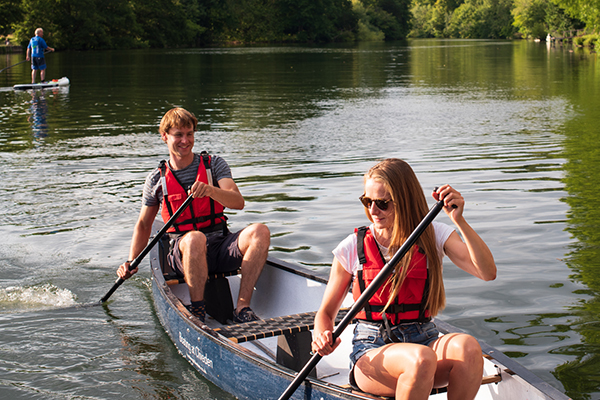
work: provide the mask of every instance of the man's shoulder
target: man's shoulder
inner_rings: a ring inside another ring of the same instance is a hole
[[[147,174],[146,181],[149,182],[158,181],[160,178],[160,163],[159,165],[158,165]]]

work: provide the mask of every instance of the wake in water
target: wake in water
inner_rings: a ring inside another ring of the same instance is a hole
[[[77,305],[76,296],[72,292],[67,289],[62,289],[50,284],[45,284],[37,286],[26,286],[28,287],[14,286],[0,289],[0,313],[31,311],[49,308],[74,306]]]

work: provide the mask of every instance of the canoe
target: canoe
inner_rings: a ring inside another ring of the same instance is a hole
[[[183,304],[189,304],[189,292],[186,284],[165,277],[162,265],[165,258],[159,242],[150,253],[150,263],[152,275],[152,292],[157,316],[179,352],[201,375],[222,389],[241,399],[278,399],[309,358],[312,321],[320,303],[327,280],[300,266],[269,257],[257,284],[252,300],[252,309],[264,320],[255,322],[235,325],[223,319],[230,311],[239,289],[240,276],[211,277],[206,290],[207,308],[212,304],[211,312],[215,317],[208,316],[205,325],[190,314]],[[562,400],[568,397],[501,352],[481,342],[484,361],[484,372],[481,386],[476,399],[545,400],[549,399]],[[313,372],[295,392],[291,399],[383,399],[352,389],[348,383],[349,359],[353,326],[348,326],[341,337],[342,343],[334,353],[322,359]],[[443,334],[460,330],[436,318],[435,322]],[[430,395],[431,400],[447,398],[443,388]],[[349,307],[353,302],[350,294],[342,306]]]
[[[63,78],[51,80],[44,83],[39,83],[19,84],[12,86],[16,90],[39,89],[53,88],[61,86],[67,86],[71,83],[67,77],[61,77]]]

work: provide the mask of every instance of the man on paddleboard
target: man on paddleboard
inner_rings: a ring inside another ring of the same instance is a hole
[[[27,61],[31,60],[32,76],[32,84],[35,84],[36,71],[40,69],[40,78],[42,83],[45,83],[46,66],[44,54],[47,48],[50,52],[55,50],[48,46],[43,38],[43,29],[38,27],[35,31],[35,36],[30,39],[27,49],[26,57]]]
[[[193,114],[182,108],[173,108],[163,116],[159,129],[162,140],[167,144],[169,151],[169,161],[163,161],[147,176],[143,190],[141,213],[135,226],[130,249],[129,260],[134,260],[146,246],[151,235],[153,222],[160,208],[163,220],[167,223],[191,194],[194,199],[166,233],[169,237],[170,249],[167,259],[170,266],[188,285],[191,299],[190,312],[204,322],[206,310],[204,298],[204,288],[209,274],[241,270],[241,281],[238,299],[232,318],[235,323],[251,322],[259,319],[250,307],[252,292],[267,258],[270,241],[270,232],[266,225],[255,223],[238,232],[233,233],[228,230],[224,208],[243,209],[245,201],[232,177],[230,167],[221,157],[203,152],[194,154],[193,149],[197,120]],[[120,265],[117,273],[120,278],[127,279],[138,270],[129,271],[130,261]]]

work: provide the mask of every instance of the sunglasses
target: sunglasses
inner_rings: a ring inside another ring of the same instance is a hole
[[[383,211],[387,210],[390,202],[393,200],[373,199],[366,197],[364,194],[359,197],[359,199],[365,208],[370,208],[372,203],[375,203],[376,207]]]

